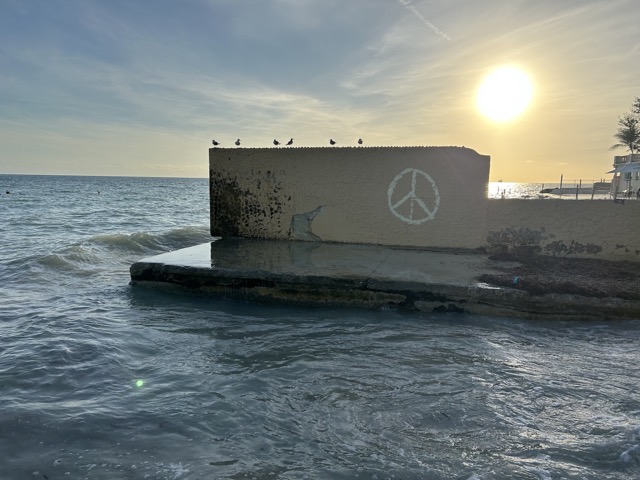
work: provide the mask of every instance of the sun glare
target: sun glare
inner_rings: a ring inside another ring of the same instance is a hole
[[[497,122],[505,122],[515,118],[525,111],[531,101],[533,94],[533,87],[529,76],[523,71],[515,67],[507,66],[496,69],[485,76],[477,92],[476,103],[478,110],[486,117]]]

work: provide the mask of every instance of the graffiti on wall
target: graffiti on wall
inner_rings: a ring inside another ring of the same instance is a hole
[[[398,174],[391,182],[387,191],[389,210],[398,218],[402,221],[411,224],[417,225],[433,219],[436,214],[440,204],[440,196],[439,191],[433,179],[426,173],[420,170],[413,168],[407,168]]]

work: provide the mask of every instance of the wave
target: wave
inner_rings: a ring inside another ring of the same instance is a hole
[[[159,233],[143,232],[138,232],[130,234],[100,234],[93,237],[82,243],[100,246],[106,249],[146,254],[155,252],[160,253],[195,245],[199,243],[203,243],[211,240],[208,226],[189,226],[187,227],[182,227]]]
[[[4,263],[7,275],[6,280],[24,282],[52,281],[51,274],[56,275],[62,273],[85,276],[111,271],[127,269],[130,264],[142,258],[207,242],[212,240],[208,226],[187,226],[159,232],[110,233],[94,235],[80,242],[59,248],[49,252],[14,259]]]

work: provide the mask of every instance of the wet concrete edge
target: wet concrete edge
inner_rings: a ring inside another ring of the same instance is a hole
[[[407,311],[462,313],[536,319],[592,319],[607,320],[627,318],[640,319],[640,302],[611,297],[599,298],[568,294],[531,294],[521,290],[486,285],[479,282],[470,286],[378,279],[355,275],[349,278],[272,272],[260,270],[241,270],[197,267],[140,261],[131,266],[131,284],[226,298],[232,298],[258,302],[311,306],[352,307],[372,309],[394,308]]]

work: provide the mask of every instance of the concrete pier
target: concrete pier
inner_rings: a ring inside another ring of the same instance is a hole
[[[640,203],[531,200],[487,200],[490,158],[466,147],[361,147],[353,148],[210,148],[210,209],[212,242],[142,260],[131,266],[132,285],[149,285],[261,302],[375,308],[395,308],[427,312],[455,312],[533,318],[570,319],[640,318],[640,222]]]
[[[291,241],[225,238],[192,247],[140,260],[131,266],[132,285],[162,287],[201,294],[263,302],[372,308],[394,308],[426,312],[454,312],[530,318],[571,319],[592,319],[640,318],[640,298],[625,299],[616,297],[614,292],[605,297],[564,293],[533,293],[521,288],[523,279],[514,277],[512,286],[501,286],[480,281],[480,277],[493,277],[509,275],[519,262],[493,260],[486,254],[472,251],[430,250],[384,246]],[[572,282],[572,278],[564,278],[563,282]]]

